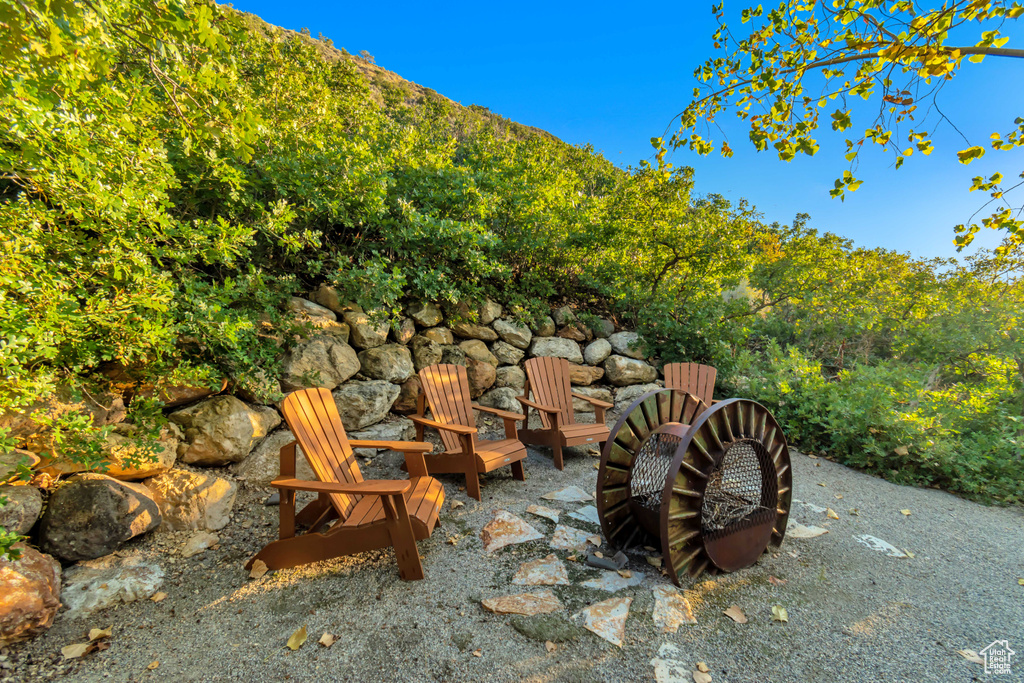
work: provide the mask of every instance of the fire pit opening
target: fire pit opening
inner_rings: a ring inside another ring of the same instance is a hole
[[[704,494],[701,517],[702,534],[709,538],[719,538],[752,525],[774,521],[778,499],[778,494],[775,470],[770,454],[762,444],[752,439],[744,439],[731,444],[718,467],[711,472]]]
[[[643,443],[634,462],[630,482],[630,491],[633,501],[649,511],[657,512],[662,504],[666,479],[681,438],[674,434],[666,432],[655,432]]]

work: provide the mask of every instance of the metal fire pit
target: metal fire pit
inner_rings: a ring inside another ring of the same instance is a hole
[[[678,586],[682,575],[696,577],[705,571],[735,571],[753,564],[769,546],[782,544],[791,503],[792,479],[787,441],[774,417],[761,404],[745,399],[728,399],[709,407],[692,395],[682,390],[662,389],[646,393],[631,404],[618,421],[603,449],[597,487],[597,505],[604,535],[612,545],[621,548],[660,544],[665,570]]]

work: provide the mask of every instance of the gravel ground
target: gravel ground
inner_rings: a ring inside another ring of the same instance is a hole
[[[486,477],[482,503],[468,499],[457,476],[441,475],[448,495],[440,529],[419,545],[427,579],[402,583],[391,551],[374,552],[279,572],[252,581],[242,567],[246,559],[277,534],[277,508],[261,505],[270,489],[241,487],[232,523],[220,533],[220,545],[188,560],[176,555],[189,534],[158,533],[124,546],[119,554],[160,561],[167,573],[163,602],[140,601],[74,620],[59,614],[53,628],[35,640],[0,651],[0,679],[5,681],[65,679],[87,681],[199,680],[518,681],[654,681],[653,660],[665,644],[674,645],[678,680],[689,680],[697,662],[707,662],[714,682],[823,681],[1024,681],[1024,585],[1024,510],[980,506],[936,490],[897,486],[828,461],[793,453],[795,498],[839,513],[836,521],[806,505],[794,504],[793,520],[827,528],[831,533],[812,539],[787,539],[782,547],[741,572],[693,581],[685,589],[699,624],[665,635],[653,626],[651,585],[666,581],[639,555],[631,555],[630,570],[647,574],[646,583],[615,594],[634,597],[621,650],[571,622],[570,614],[613,595],[575,585],[553,587],[567,609],[563,614],[530,618],[495,615],[482,609],[480,599],[536,589],[509,585],[520,563],[547,555],[553,523],[524,512],[534,502],[569,512],[583,505],[541,500],[543,494],[570,484],[594,491],[597,459],[576,448],[568,450],[564,472],[555,471],[546,452],[530,449],[526,484],[512,480],[507,470]],[[509,509],[548,537],[484,554],[478,534],[495,509]],[[963,649],[979,651],[998,638],[1018,651],[1011,675],[984,675],[982,667],[956,654]],[[82,640],[88,628],[114,627],[109,649],[62,663],[60,648]],[[396,477],[401,456],[388,452],[363,469],[367,478]],[[860,534],[871,534],[913,554],[913,558],[891,558],[854,540]],[[290,634],[305,625],[310,640],[295,653],[283,647]],[[597,572],[577,562],[566,561],[574,585]],[[722,612],[735,603],[747,614],[748,624],[734,623]],[[771,606],[786,607],[789,623],[772,622]],[[339,639],[329,650],[315,642],[327,631]],[[571,525],[591,532],[593,526],[562,516]],[[550,654],[544,641],[558,641]]]

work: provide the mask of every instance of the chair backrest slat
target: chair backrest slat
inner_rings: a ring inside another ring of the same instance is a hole
[[[692,394],[709,406],[712,400],[717,372],[715,367],[694,363],[671,363],[663,367],[666,388],[681,389]]]
[[[529,380],[528,384],[536,402],[559,409],[561,418],[560,422],[564,425],[575,424],[575,416],[572,403],[569,365],[567,359],[537,356],[525,362],[524,366]],[[543,428],[548,429],[552,427],[551,418],[545,413],[539,411]]]
[[[431,411],[432,419],[443,424],[454,424],[475,428],[475,421],[472,410],[467,371],[465,367],[451,364],[440,364],[422,368],[418,374]],[[441,439],[447,451],[460,451],[462,447],[458,434],[439,429]]]
[[[282,404],[282,412],[286,422],[299,444],[304,455],[320,481],[334,483],[356,483],[363,480],[343,426],[339,412],[330,392],[322,387],[293,392],[287,396]],[[360,497],[346,494],[330,494],[331,501],[342,520],[346,519]]]

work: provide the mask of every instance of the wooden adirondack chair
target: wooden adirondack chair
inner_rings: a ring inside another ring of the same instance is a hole
[[[663,370],[666,388],[683,390],[702,400],[706,406],[711,406],[713,402],[713,394],[717,371],[715,367],[694,363],[671,363],[664,366]]]
[[[433,448],[429,443],[348,440],[332,394],[324,388],[295,391],[284,400],[282,410],[285,419],[318,479],[314,482],[295,479],[295,441],[281,448],[280,476],[270,483],[281,491],[279,540],[270,543],[247,563],[247,569],[260,559],[272,570],[393,546],[402,580],[416,580],[424,577],[416,542],[427,538],[438,523],[438,515],[444,501],[444,490],[441,483],[428,475],[423,455]],[[406,480],[364,480],[353,455],[354,447],[384,448],[403,452],[410,478]],[[296,491],[312,491],[320,495],[295,515]],[[296,523],[308,527],[307,533],[295,535]],[[334,523],[321,532],[330,521]]]
[[[431,427],[438,430],[445,449],[444,453],[430,453],[425,456],[429,473],[465,473],[467,494],[477,500],[481,500],[479,474],[510,465],[514,479],[525,481],[523,461],[527,455],[526,447],[516,438],[516,421],[525,419],[523,415],[471,403],[467,372],[464,367],[450,364],[428,366],[418,371],[423,390],[417,398],[417,414],[409,417],[416,425],[417,441],[424,441],[424,427]],[[484,440],[477,437],[473,410],[489,413],[504,419],[506,440]],[[425,418],[428,403],[433,419]]]
[[[523,397],[517,398],[527,412],[527,419],[518,434],[520,440],[525,443],[544,445],[551,447],[555,466],[560,470],[564,468],[562,447],[590,443],[599,444],[608,439],[610,432],[605,424],[604,411],[613,407],[613,404],[572,392],[571,388],[568,361],[560,358],[536,357],[524,363],[527,379]],[[572,400],[574,396],[595,406],[595,424],[576,423]],[[543,428],[536,430],[527,429],[530,407],[537,411]],[[534,400],[528,399],[532,389]]]

